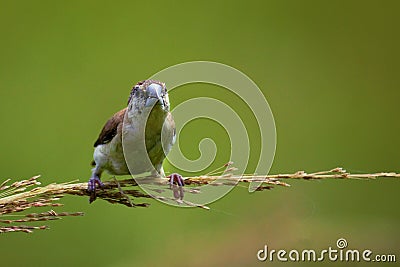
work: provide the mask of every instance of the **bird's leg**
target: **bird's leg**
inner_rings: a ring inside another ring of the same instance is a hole
[[[169,184],[170,188],[173,192],[173,195],[175,199],[177,199],[182,200],[184,196],[184,192],[183,188],[184,184],[184,180],[182,176],[176,173],[170,174],[172,175],[167,176],[168,179],[169,177]],[[162,177],[166,177],[162,165],[163,164],[160,164],[156,166],[156,168],[152,171],[152,175]]]
[[[92,171],[92,175],[88,182],[88,189],[87,189],[90,193],[90,197],[89,202],[92,203],[96,198],[96,185],[100,186],[98,187],[102,187],[105,185],[101,182],[100,175],[101,177],[101,172],[97,169],[97,165]]]
[[[95,191],[96,187],[96,185],[99,185],[99,187],[103,187],[104,185],[101,181],[100,176],[102,176],[95,171],[97,170],[94,170],[91,177],[88,182],[88,191]]]
[[[184,180],[183,180],[182,176],[176,173],[174,173],[166,177],[170,179],[169,180],[170,188],[172,189],[175,199],[179,199],[182,200],[184,196],[184,192],[183,188],[184,184]]]

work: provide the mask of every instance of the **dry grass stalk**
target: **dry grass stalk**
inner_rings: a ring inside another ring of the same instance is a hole
[[[20,219],[4,219],[9,215],[25,211],[31,208],[40,207],[53,207],[62,206],[57,201],[67,194],[72,195],[85,196],[89,196],[87,189],[87,183],[76,183],[76,181],[58,184],[54,183],[41,187],[38,180],[39,176],[35,176],[29,179],[15,182],[9,185],[10,179],[7,180],[0,184],[0,224],[0,233],[11,232],[24,232],[29,233],[34,230],[49,229],[46,225],[36,226],[31,226],[21,225],[18,223],[25,223],[40,222],[52,220],[57,220],[65,216],[83,216],[82,212],[67,213],[69,212],[57,213],[51,209],[50,211],[39,213],[21,214]],[[352,174],[341,168],[335,168],[331,170],[312,173],[307,173],[303,171],[299,171],[292,174],[281,174],[261,176],[257,175],[248,175],[236,176],[231,173],[236,170],[230,161],[222,167],[204,176],[188,177],[184,178],[185,186],[185,192],[191,194],[195,194],[199,193],[199,189],[194,186],[211,184],[215,186],[222,185],[235,185],[239,182],[243,183],[258,182],[262,182],[262,185],[256,190],[260,191],[278,186],[289,187],[288,183],[281,181],[284,179],[306,179],[304,180],[332,178],[333,179],[374,179],[380,177],[388,177],[399,178],[400,174],[393,172],[384,172],[369,174]],[[130,178],[121,180],[112,180],[104,182],[104,188],[97,190],[96,194],[98,198],[105,200],[111,203],[121,204],[130,207],[147,207],[149,203],[134,203],[132,199],[145,198],[151,198],[165,200],[165,197],[145,193],[137,189],[138,185],[134,179]],[[166,190],[171,190],[168,179],[156,179],[153,177],[146,177],[154,179],[147,179],[148,183],[156,185],[155,192]],[[198,207],[205,209],[209,207],[193,204],[181,199],[185,204]],[[219,170],[224,167],[226,170]],[[172,196],[170,200],[174,200]]]
[[[71,213],[67,212],[57,213],[53,210],[46,212],[39,213],[21,214],[18,219],[3,219],[12,216],[16,216],[16,213],[20,213],[31,208],[44,207],[55,207],[62,206],[62,204],[56,202],[64,195],[58,190],[53,190],[55,183],[44,187],[39,187],[40,183],[38,180],[39,176],[35,176],[29,179],[15,182],[9,185],[10,179],[7,180],[0,184],[0,223],[5,224],[0,226],[0,233],[13,232],[21,232],[30,233],[34,230],[41,230],[48,229],[46,225],[33,226],[22,225],[18,223],[26,223],[39,222],[59,219],[64,216],[82,216],[83,212],[77,212]],[[60,184],[59,186],[67,185],[65,184]]]

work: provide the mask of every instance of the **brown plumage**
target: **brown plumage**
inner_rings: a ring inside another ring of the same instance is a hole
[[[98,138],[94,144],[94,148],[101,144],[105,144],[110,142],[114,137],[117,133],[117,131],[121,131],[123,121],[127,108],[125,108],[120,111],[114,114],[106,123],[102,129],[100,133]]]

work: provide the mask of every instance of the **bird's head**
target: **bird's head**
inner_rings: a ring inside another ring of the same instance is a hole
[[[141,113],[147,109],[151,110],[154,106],[158,108],[165,112],[169,112],[169,99],[167,91],[165,84],[159,81],[153,80],[145,80],[138,83],[132,88],[128,101],[128,106],[129,110],[133,110]]]

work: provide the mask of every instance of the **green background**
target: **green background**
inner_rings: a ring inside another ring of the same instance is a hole
[[[209,60],[227,64],[244,72],[261,88],[273,111],[277,130],[277,150],[271,173],[288,173],[303,170],[310,172],[341,166],[352,172],[399,171],[399,147],[400,48],[398,1],[244,1],[237,3],[230,1],[0,1],[0,152],[1,181],[7,178],[22,179],[41,173],[43,183],[70,181],[79,178],[82,182],[89,178],[93,144],[104,122],[115,112],[124,107],[132,85],[171,65],[194,60]],[[28,235],[21,233],[0,235],[1,266],[260,266],[274,263],[257,261],[255,253],[266,244],[272,249],[321,249],[334,246],[339,237],[347,238],[349,248],[370,249],[375,253],[395,254],[400,261],[400,212],[398,205],[400,198],[400,181],[395,179],[381,179],[373,181],[348,180],[292,181],[292,187],[250,194],[245,187],[240,187],[210,206],[212,211],[176,208],[153,201],[151,207],[131,209],[98,201],[90,205],[83,197],[66,197],[62,201],[66,206],[56,211],[84,211],[86,216],[47,223],[52,229]],[[222,141],[216,166],[226,161],[226,134],[220,126],[208,121],[196,121],[186,126],[181,136],[186,156],[195,158],[199,155],[197,144],[204,135],[204,126],[217,143]],[[240,101],[220,88],[204,85],[180,87],[169,96],[173,106],[195,96],[216,97],[233,106]],[[248,117],[250,136],[258,130],[244,108],[242,117]],[[257,148],[259,141],[255,135],[251,148]],[[300,266],[296,263],[281,263],[282,266]],[[258,159],[252,157],[250,169]],[[170,166],[165,166],[168,172],[176,171]],[[343,264],[324,262],[334,267]]]

